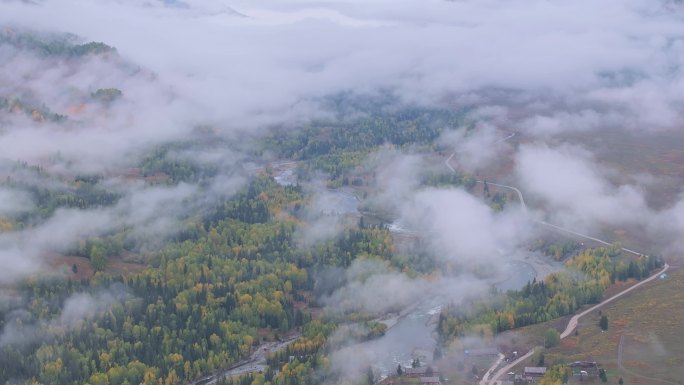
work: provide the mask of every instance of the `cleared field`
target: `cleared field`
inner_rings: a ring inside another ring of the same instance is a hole
[[[596,361],[607,371],[609,382],[615,384],[621,376],[626,384],[684,384],[684,345],[682,339],[684,324],[684,268],[670,270],[666,278],[647,283],[642,287],[610,304],[585,316],[578,325],[577,334],[562,340],[559,346],[543,351],[546,365],[579,361]],[[552,325],[547,323],[519,330],[516,334],[529,345],[542,345],[543,332]],[[598,325],[601,314],[607,315],[609,322],[608,330],[604,332]],[[538,355],[534,355],[528,363],[523,363],[515,370],[520,371],[522,367],[537,363]]]

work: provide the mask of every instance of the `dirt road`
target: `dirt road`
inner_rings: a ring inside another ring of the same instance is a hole
[[[663,268],[658,272],[654,274],[650,277],[646,279],[641,281],[634,285],[618,293],[596,305],[572,317],[569,322],[565,330],[561,333],[560,338],[563,339],[570,335],[574,331],[577,326],[579,319],[585,315],[612,301],[655,279],[668,270],[670,266],[666,263]]]
[[[489,385],[493,385],[496,384],[497,379],[510,371],[510,370],[521,362],[527,359],[532,356],[535,352],[537,348],[533,348],[525,354],[509,364],[498,370],[489,382]],[[487,385],[487,383],[483,381],[485,380],[484,377],[482,382],[481,380],[480,385]],[[490,368],[492,371],[495,367]]]

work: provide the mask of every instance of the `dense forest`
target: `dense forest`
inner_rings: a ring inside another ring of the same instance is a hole
[[[433,109],[413,107],[399,108],[395,106],[391,108],[391,100],[375,100],[364,106],[360,105],[358,98],[351,95],[342,94],[326,98],[323,103],[340,114],[344,111],[355,110],[350,115],[357,118],[345,118],[338,121],[316,121],[296,131],[280,130],[264,140],[264,147],[276,153],[282,158],[302,160],[296,172],[301,180],[307,180],[317,172],[324,171],[334,181],[340,181],[364,161],[371,151],[383,145],[390,145],[399,147],[420,146],[427,148],[434,148],[436,140],[446,128],[459,127],[465,123],[466,110]]]
[[[21,300],[16,308],[1,309],[0,328],[13,328],[18,335],[30,335],[33,329],[43,330],[39,336],[1,345],[0,361],[16,363],[0,367],[0,379],[31,378],[43,384],[151,384],[162,378],[164,384],[176,384],[231,365],[247,357],[263,339],[275,339],[311,322],[311,313],[307,309],[312,303],[313,275],[320,266],[347,266],[357,257],[386,259],[390,254],[387,230],[372,227],[349,229],[342,236],[308,251],[302,251],[293,241],[295,220],[276,220],[272,213],[292,209],[303,197],[299,186],[279,186],[267,176],[256,179],[241,193],[215,207],[196,223],[193,232],[185,235],[188,239],[170,244],[151,261],[152,267],[140,273],[124,276],[113,276],[99,273],[87,281],[31,279],[23,283],[17,290]],[[113,291],[119,293],[107,306],[76,322],[62,322],[68,316],[61,312],[76,297],[94,298]],[[305,360],[316,354],[329,330],[317,328],[315,323],[303,328],[302,340],[291,345],[286,352],[295,352]],[[86,242],[85,249],[105,248],[108,254],[121,250],[111,250],[107,239]],[[94,259],[92,251],[83,255]],[[274,356],[272,362],[283,360]]]

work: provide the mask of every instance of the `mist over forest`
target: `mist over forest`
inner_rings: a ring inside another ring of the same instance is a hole
[[[684,229],[684,136],[684,5],[675,0],[573,1],[546,0],[310,1],[50,0],[0,0],[0,384],[377,384],[421,360],[436,369],[461,367],[448,383],[480,384],[463,351],[493,347],[506,356],[499,334],[571,315],[586,305],[599,303],[621,283],[641,280],[680,261]]]

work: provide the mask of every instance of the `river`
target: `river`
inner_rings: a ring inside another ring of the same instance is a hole
[[[388,328],[384,336],[362,343],[359,347],[367,353],[371,360],[375,372],[383,377],[396,372],[397,365],[410,366],[413,359],[417,357],[423,362],[431,362],[436,343],[434,333],[436,320],[444,303],[448,303],[448,299],[433,297],[427,298],[415,305],[401,316],[388,321]],[[520,289],[528,282],[535,278],[539,279],[551,272],[560,268],[560,264],[552,264],[542,254],[535,252],[527,252],[511,256],[505,276],[492,282],[498,290],[503,291]],[[357,197],[353,194],[342,190],[326,189],[317,199],[318,209],[327,214],[362,214],[358,211],[359,203]],[[290,163],[288,166],[277,170],[275,179],[279,184],[288,185],[296,183],[296,177]],[[394,221],[387,228],[396,235],[416,234],[420,232],[404,227],[401,223]]]
[[[386,332],[384,336],[361,344],[358,348],[364,350],[373,360],[374,371],[382,377],[395,373],[398,365],[404,367],[411,366],[413,358],[419,358],[421,362],[431,362],[436,342],[434,336],[435,322],[441,310],[441,305],[445,302],[437,297],[427,298],[405,315],[397,320]]]
[[[369,356],[374,358],[373,367],[377,374],[383,377],[395,373],[398,364],[405,367],[411,366],[412,360],[417,357],[423,362],[431,362],[436,344],[434,332],[438,316],[444,304],[449,302],[446,298],[433,297],[426,298],[404,316],[391,323],[384,336],[362,344],[358,347],[364,350]],[[524,261],[515,260],[508,263],[507,277],[494,285],[501,291],[520,289],[529,281],[537,277],[537,272],[532,264]]]
[[[319,192],[314,198],[314,204],[321,214],[330,215],[340,215],[359,214],[359,200],[353,193],[337,189],[326,189]]]
[[[353,193],[339,189],[321,189],[314,197],[314,205],[320,214],[329,215],[333,215],[338,214],[342,215],[353,214],[359,214],[359,200]],[[295,173],[296,162],[283,162],[272,163],[271,167],[275,170],[274,174],[274,178],[277,183],[283,186],[291,186],[297,184],[297,177]]]

